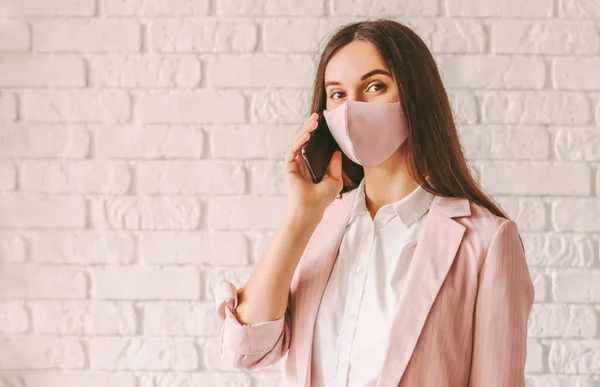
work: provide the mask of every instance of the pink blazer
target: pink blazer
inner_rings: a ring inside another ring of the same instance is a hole
[[[524,386],[524,369],[526,354],[527,323],[534,297],[534,290],[515,222],[491,214],[487,209],[464,198],[448,198],[436,196],[431,204],[429,215],[420,233],[413,263],[410,268],[391,328],[384,361],[378,381],[377,387],[416,386],[432,386],[515,387]],[[235,367],[242,369],[254,369],[272,364],[285,357],[284,372],[290,386],[311,387],[311,353],[314,327],[317,311],[336,257],[357,189],[346,193],[328,207],[302,255],[292,281],[287,312],[278,320],[243,326],[236,320],[233,310],[237,305],[237,289],[231,282],[225,282],[215,290],[217,315],[222,323],[221,336],[221,355]]]

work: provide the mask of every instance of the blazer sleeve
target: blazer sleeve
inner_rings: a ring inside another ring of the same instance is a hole
[[[527,324],[534,298],[534,288],[527,265],[524,251],[516,223],[510,219],[500,225],[494,237],[479,273],[479,282],[475,305],[473,347],[470,381],[470,387],[525,387],[524,373],[527,341]]]
[[[282,317],[276,320],[246,325],[242,325],[236,317],[235,310],[238,304],[238,294],[242,289],[238,289],[230,282],[224,281],[215,291],[215,301],[217,317],[221,323],[220,342],[220,353],[222,358],[235,368],[247,370],[264,367],[272,364],[283,358],[289,349],[291,334],[291,323],[290,301],[288,297],[288,307]]]

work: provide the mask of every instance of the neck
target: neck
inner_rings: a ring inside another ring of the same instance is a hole
[[[418,187],[418,183],[410,176],[401,156],[396,153],[383,163],[377,166],[364,168],[365,175],[364,180],[366,200],[366,205],[373,219],[379,209],[385,205],[402,199],[413,191]]]

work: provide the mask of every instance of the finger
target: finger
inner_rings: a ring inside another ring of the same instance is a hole
[[[305,138],[301,138],[295,141],[294,142],[288,149],[285,160],[286,163],[292,162],[298,154],[299,151],[302,145],[308,140],[309,136],[309,135],[305,134]]]
[[[306,133],[308,132],[312,132],[317,126],[318,122],[316,116],[313,120],[313,118],[309,118],[304,124],[298,133],[294,136],[293,141],[294,141],[301,137]],[[312,113],[314,114],[310,116],[317,115],[318,117],[317,113]]]

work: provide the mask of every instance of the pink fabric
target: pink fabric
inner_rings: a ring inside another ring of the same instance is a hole
[[[421,231],[404,289],[399,301],[386,348],[386,352],[377,387],[425,386],[524,387],[527,323],[534,297],[534,290],[515,222],[495,216],[486,209],[463,198],[447,198],[436,196],[431,205],[428,218]],[[306,247],[292,281],[288,309],[280,319],[247,326],[240,325],[232,312],[237,304],[237,288],[226,281],[215,294],[217,314],[223,323],[221,334],[221,352],[232,365],[242,369],[255,369],[278,361],[286,355],[285,376],[290,386],[310,387],[311,355],[313,332],[317,310],[338,251],[356,192],[352,190],[329,206]]]
[[[372,166],[377,165],[388,159],[391,155],[408,137],[408,129],[405,117],[400,102],[388,103],[375,103],[348,100],[336,108],[323,111],[323,115],[326,120],[332,135],[346,156],[356,163],[365,166]]]

